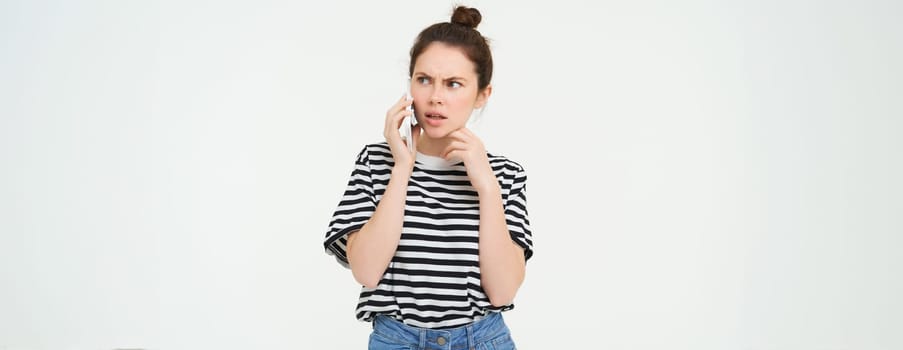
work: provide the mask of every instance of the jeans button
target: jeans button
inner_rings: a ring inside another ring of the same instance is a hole
[[[446,344],[446,340],[445,338],[440,336],[440,337],[437,338],[437,344],[441,346]]]

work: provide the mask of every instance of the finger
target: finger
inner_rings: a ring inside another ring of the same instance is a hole
[[[481,142],[481,140],[479,136],[470,129],[466,127],[463,127],[459,129],[458,130],[462,136],[463,135],[471,142],[478,141],[476,142]]]
[[[400,110],[404,109],[411,105],[413,103],[413,99],[407,99],[407,98],[406,94],[403,94],[401,98],[394,104],[390,108],[387,112],[389,114],[393,114]]]
[[[459,141],[453,141],[449,143],[449,144],[443,151],[441,155],[442,158],[446,158],[447,159],[448,154],[449,154],[456,151],[466,151],[467,147],[467,144],[463,142]]]
[[[461,150],[451,150],[453,151],[449,152],[442,157],[444,159],[447,161],[452,161],[461,160],[461,154],[464,152]]]
[[[412,111],[408,110],[402,110],[397,113],[396,113],[394,122],[395,128],[396,129],[398,129],[402,127],[402,123],[404,123],[406,117],[412,115]]]
[[[476,147],[483,147],[482,140],[472,131],[466,127],[462,127],[449,134],[454,138],[460,140]]]
[[[407,94],[405,92],[397,103],[400,106],[405,105],[409,105],[413,102],[413,98],[409,98]]]
[[[475,133],[468,128],[467,127],[463,127],[457,130],[462,133],[462,134],[467,136],[467,137],[472,139],[474,138],[478,138]]]
[[[462,129],[457,129],[448,134],[448,136],[455,140],[463,142],[468,142],[468,137],[465,133],[460,130]]]
[[[387,128],[389,127],[393,127],[398,130],[401,126],[401,124],[404,120],[404,118],[412,114],[412,111],[404,109],[397,111],[393,114],[391,114],[387,117],[386,124]]]

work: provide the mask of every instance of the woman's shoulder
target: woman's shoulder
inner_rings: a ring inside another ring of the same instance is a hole
[[[374,143],[370,143],[363,145],[361,152],[389,152],[391,155],[391,151],[387,142],[383,141],[383,142]]]
[[[358,153],[357,158],[358,162],[368,162],[370,158],[374,157],[379,158],[391,158],[391,151],[389,147],[387,142],[384,142],[364,144]]]
[[[487,152],[487,154],[491,168],[501,182],[502,189],[508,191],[522,191],[527,181],[527,175],[522,164],[506,156]]]
[[[487,155],[491,166],[495,169],[500,167],[504,169],[514,171],[520,173],[525,172],[524,167],[518,162],[504,155],[496,154],[487,151]]]

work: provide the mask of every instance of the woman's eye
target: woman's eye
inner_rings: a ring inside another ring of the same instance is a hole
[[[419,77],[416,79],[419,84],[427,84],[429,83],[429,79],[425,77]]]
[[[449,87],[456,88],[458,88],[462,86],[459,82],[455,81],[449,82]]]

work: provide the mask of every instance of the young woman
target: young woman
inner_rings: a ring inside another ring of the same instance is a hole
[[[525,276],[525,264],[532,254],[532,237],[526,206],[526,174],[519,164],[502,156],[487,153],[481,140],[465,126],[473,111],[484,106],[491,94],[492,57],[486,40],[476,29],[481,20],[479,10],[458,6],[449,21],[429,26],[420,33],[410,52],[411,100],[403,97],[387,111],[384,132],[385,142],[366,145],[358,155],[348,186],[329,225],[324,246],[342,265],[350,268],[355,279],[363,285],[356,311],[357,318],[373,324],[369,349],[514,349],[514,342],[500,312],[513,309],[513,299]],[[412,140],[404,140],[398,131],[405,117],[414,114],[419,124],[412,129]]]

